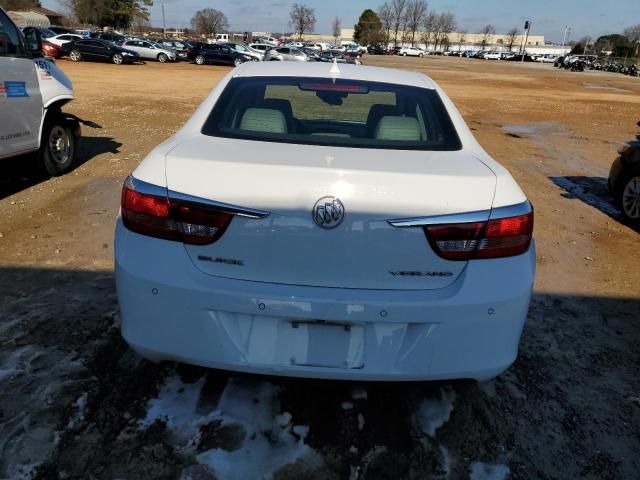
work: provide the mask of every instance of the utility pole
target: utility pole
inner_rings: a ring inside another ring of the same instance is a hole
[[[161,5],[162,10],[163,26],[163,38],[166,38],[166,24],[165,17],[164,2],[162,2]]]
[[[570,29],[568,25],[564,27],[566,28],[565,29],[562,44],[560,55],[564,55],[564,47],[567,40],[567,36]]]
[[[525,61],[524,60],[526,50],[526,46],[531,26],[532,21],[527,20],[526,22],[525,20],[525,26],[526,36],[523,43],[523,49],[521,59],[521,63]]]

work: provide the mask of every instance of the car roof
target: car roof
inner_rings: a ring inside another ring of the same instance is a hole
[[[299,62],[247,62],[234,69],[233,77],[280,76],[334,78],[330,72],[334,65],[333,63]],[[347,79],[406,85],[432,89],[436,88],[435,82],[425,75],[420,73],[386,68],[347,64],[339,64],[338,68],[341,72],[335,77],[343,79]]]

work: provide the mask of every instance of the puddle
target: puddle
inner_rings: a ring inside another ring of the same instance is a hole
[[[557,130],[559,126],[551,122],[539,122],[541,123],[523,124],[513,124],[503,125],[502,128],[507,134],[516,138],[522,138],[522,135],[535,135],[547,132],[551,129]]]

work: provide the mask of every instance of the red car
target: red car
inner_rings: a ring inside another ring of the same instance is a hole
[[[49,42],[43,39],[42,42],[42,52],[44,56],[49,57],[55,58],[59,58],[61,53],[61,47],[51,42]]]

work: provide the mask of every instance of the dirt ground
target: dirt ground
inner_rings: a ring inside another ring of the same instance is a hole
[[[640,79],[609,73],[559,71],[550,66],[439,57],[424,58],[366,57],[364,63],[423,71],[439,82],[454,101],[486,150],[510,170],[535,206],[538,271],[532,303],[517,362],[496,380],[482,384],[358,384],[245,377],[172,364],[153,365],[136,356],[120,338],[113,278],[113,231],[122,180],[156,146],[179,128],[228,68],[182,64],[115,65],[58,61],[74,82],[77,99],[66,109],[94,126],[84,126],[80,150],[82,165],[63,178],[39,178],[24,161],[4,162],[0,185],[0,478],[252,479],[259,473],[277,479],[570,479],[640,479],[640,261],[638,232],[623,223],[605,187],[608,169],[621,145],[636,138],[640,110]]]

